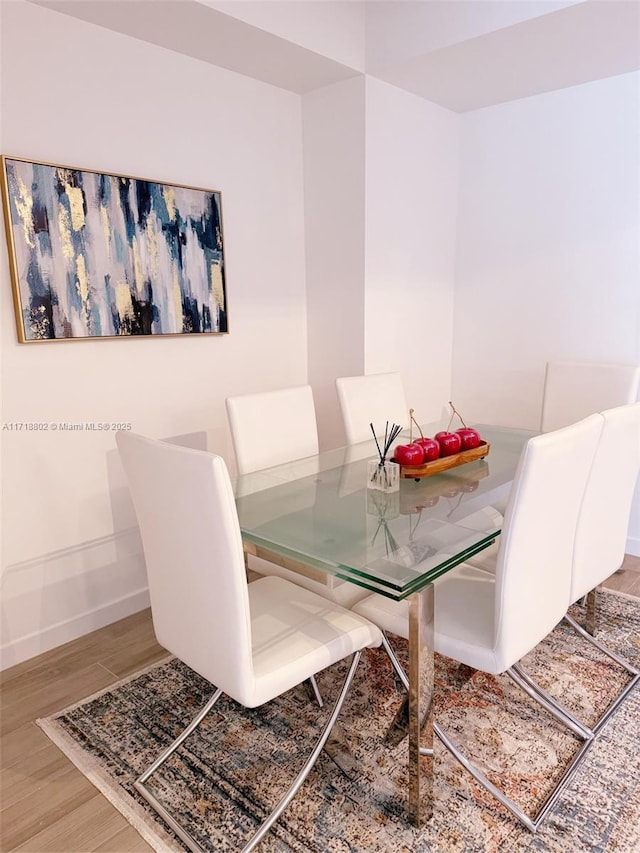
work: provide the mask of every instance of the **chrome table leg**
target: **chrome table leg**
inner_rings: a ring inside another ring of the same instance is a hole
[[[408,751],[409,773],[409,817],[415,826],[421,827],[433,815],[433,781],[434,771],[433,738],[434,656],[434,587],[430,584],[409,598],[409,728]]]
[[[587,632],[594,637],[598,627],[597,606],[597,589],[593,589],[587,593],[586,599],[586,612],[585,625]]]

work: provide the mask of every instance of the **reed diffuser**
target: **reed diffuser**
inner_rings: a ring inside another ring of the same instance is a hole
[[[372,422],[369,424],[375,441],[379,456],[378,460],[371,460],[368,464],[367,484],[368,488],[389,492],[399,490],[399,466],[388,458],[391,447],[402,429],[401,425],[391,424],[387,421],[385,427],[384,438],[382,448],[378,439]]]

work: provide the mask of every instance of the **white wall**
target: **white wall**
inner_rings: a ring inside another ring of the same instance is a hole
[[[308,311],[308,350],[309,382],[313,388],[321,448],[342,446],[345,440],[335,387],[336,376],[360,374],[364,372],[364,257],[365,186],[364,182],[365,124],[364,78],[355,78],[308,93],[302,97],[305,204],[306,264]]]
[[[393,86],[370,77],[348,81],[310,93],[303,98],[305,199],[309,343],[309,380],[314,389],[321,443],[324,447],[337,446],[345,442],[335,390],[335,376],[401,371],[408,401],[422,421],[439,418],[450,397],[456,214],[458,180],[459,116]]]
[[[307,356],[300,98],[296,95],[20,1],[2,4],[2,150],[4,154],[221,190],[228,275],[229,336],[17,344],[6,251],[3,245],[1,299],[2,422],[129,421],[134,430],[159,437],[210,429],[220,452],[234,465],[223,402],[226,395],[307,382]],[[121,508],[122,486],[113,433],[2,432],[3,619],[2,652],[5,666],[142,608],[146,600],[144,568],[130,513]]]
[[[401,371],[409,406],[415,408],[416,418],[423,422],[439,418],[450,397],[453,321],[460,116],[386,83],[367,76],[366,103],[366,184],[365,373]]]
[[[633,73],[477,111],[463,116],[454,337],[453,394],[461,410],[472,419],[533,428],[539,427],[545,363],[550,359],[640,363],[640,74]],[[628,551],[640,554],[640,501],[635,503],[629,536]]]

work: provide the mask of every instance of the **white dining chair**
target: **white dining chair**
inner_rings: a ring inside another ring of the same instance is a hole
[[[624,560],[627,531],[634,491],[640,472],[640,402],[630,405],[618,407],[603,412],[604,425],[586,487],[578,519],[573,558],[569,603],[573,604],[588,594],[595,596],[597,587],[617,570]],[[587,630],[567,613],[564,620],[580,635],[623,668],[629,676],[628,681],[595,721],[590,722],[589,727],[595,735],[640,680],[640,672],[626,660],[591,635],[595,629]],[[531,685],[542,690],[532,679]],[[528,676],[521,667],[521,675]]]
[[[635,403],[640,392],[640,365],[624,364],[558,361],[549,361],[546,366],[541,417],[541,431],[546,432],[567,426],[592,414],[611,408]],[[468,560],[473,566],[495,573],[498,549],[498,542],[493,546]],[[590,608],[595,619],[595,604],[592,597]],[[503,512],[504,505],[496,504],[495,509]]]
[[[596,412],[636,402],[640,391],[640,365],[626,364],[559,361],[549,361],[546,366],[541,419],[541,431],[546,432],[566,426]]]
[[[635,364],[596,362],[550,361],[546,364],[541,420],[541,431],[546,432],[569,424],[592,413],[634,403],[640,399],[640,365]],[[590,596],[589,607],[589,630],[595,624],[596,614],[595,593]]]
[[[640,473],[640,402],[610,409],[602,412],[605,423],[594,463],[587,485],[578,524],[574,557],[570,601],[575,603],[587,594],[590,620],[595,623],[597,587],[620,568],[625,556],[628,527],[635,489]],[[597,732],[637,682],[640,675],[636,669],[594,638],[595,624],[589,625],[590,633],[583,630],[568,614],[565,619],[590,642],[597,646],[629,672],[632,678],[619,695],[593,726],[593,730]]]
[[[589,590],[597,586],[620,568],[624,559],[628,525],[635,488],[640,472],[640,402],[603,411],[604,427],[587,484],[578,523],[571,590],[571,602],[577,601]]]
[[[268,814],[242,850],[251,851],[275,823],[307,777],[328,738],[346,696],[363,649],[381,644],[380,630],[365,619],[309,591],[276,577],[265,577],[248,584],[245,571],[242,541],[233,492],[227,469],[222,457],[119,431],[116,440],[131,492],[140,528],[148,576],[153,624],[157,642],[212,684],[213,695],[188,726],[135,781],[135,788],[192,851],[203,850],[191,833],[177,821],[148,786],[149,780],[202,722],[224,693],[246,709],[264,705],[330,665],[352,656],[348,672],[329,719],[305,763],[274,810]]]
[[[258,393],[227,397],[226,406],[239,474],[243,475],[278,465],[317,455],[319,446],[314,400],[311,387],[307,385]],[[368,594],[367,590],[349,582],[330,575],[318,580],[254,555],[248,555],[247,567],[260,575],[275,575],[300,585],[342,606],[349,607]]]
[[[395,423],[405,428],[409,427],[410,416],[400,372],[385,373],[336,378],[335,383],[348,445],[372,439],[371,422],[378,437],[385,434],[385,425]]]
[[[312,389],[308,384],[264,392],[226,397],[226,406],[238,471],[242,475],[299,459],[316,455],[319,449],[316,415]]]
[[[530,439],[522,452],[506,510],[495,575],[464,563],[435,582],[434,650],[472,668],[496,675],[506,673],[536,701],[572,731],[583,742],[558,783],[534,816],[530,816],[487,777],[486,773],[467,758],[436,721],[433,730],[452,753],[477,780],[531,831],[537,830],[593,742],[593,733],[539,694],[513,666],[544,639],[565,616],[571,587],[573,553],[577,523],[586,483],[603,426],[603,416],[595,414],[569,427]],[[408,604],[373,595],[356,604],[353,609],[391,633],[408,639]],[[404,685],[409,686],[386,635],[382,641]]]

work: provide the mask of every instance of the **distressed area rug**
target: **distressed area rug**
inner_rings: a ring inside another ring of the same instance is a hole
[[[259,847],[260,851],[336,853],[518,851],[620,851],[626,853],[640,852],[640,690],[635,689],[602,729],[575,776],[538,832],[532,835],[477,785],[436,739],[434,816],[425,828],[415,829],[405,822],[406,739],[391,748],[383,738],[401,700],[389,662],[381,649],[367,651],[348,697],[334,739],[287,810]],[[260,709],[246,710],[224,697],[194,735],[151,780],[152,789],[208,851],[239,850],[292,781],[325,718],[346,670],[342,663],[321,673],[317,679],[327,706],[321,711],[304,684]],[[172,657],[38,724],[157,851],[183,851],[185,846],[150,810],[132,787],[133,781],[181,731],[211,694],[211,685]],[[519,690],[506,676],[493,677],[477,672],[469,679],[453,661],[436,656],[436,717],[453,738],[494,780],[527,811],[535,810],[578,747],[578,741]],[[569,630],[561,626],[523,662],[532,674],[589,723],[626,681],[622,671]],[[602,591],[598,599],[602,626],[597,636],[637,666],[640,662],[640,599]],[[576,605],[572,614],[582,623],[584,610]],[[395,641],[400,657],[407,656],[404,643]]]

